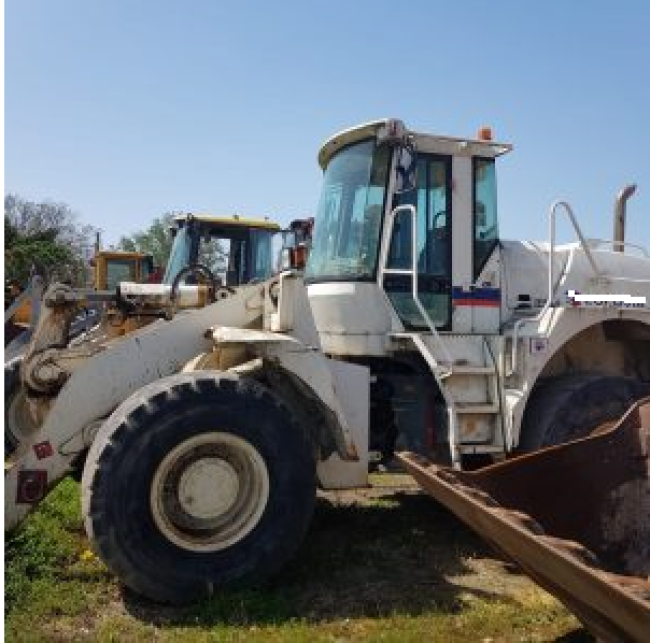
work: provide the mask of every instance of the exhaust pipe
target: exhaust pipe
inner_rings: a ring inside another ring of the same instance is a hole
[[[636,192],[637,184],[630,184],[621,189],[616,198],[614,209],[614,220],[613,247],[614,251],[624,252],[625,233],[626,213],[626,204],[628,199]]]

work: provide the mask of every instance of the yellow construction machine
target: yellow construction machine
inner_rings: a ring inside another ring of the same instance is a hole
[[[96,252],[90,263],[93,269],[93,286],[95,290],[114,290],[120,282],[125,281],[140,283],[155,282],[157,269],[151,255],[140,252],[135,252],[103,249]]]

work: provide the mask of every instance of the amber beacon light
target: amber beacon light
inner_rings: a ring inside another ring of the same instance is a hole
[[[492,141],[493,139],[492,128],[485,126],[481,126],[478,131],[478,139],[485,141]]]

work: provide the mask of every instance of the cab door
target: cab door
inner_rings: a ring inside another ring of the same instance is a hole
[[[412,205],[416,207],[417,245],[415,249],[417,260],[417,287],[419,299],[436,328],[440,330],[450,329],[451,323],[451,228],[452,224],[451,199],[451,156],[419,154],[417,164],[417,175],[416,188],[397,196],[393,205]],[[413,297],[412,274],[396,274],[388,272],[383,276],[384,289],[406,329],[425,330],[428,325],[418,310]],[[403,211],[396,215],[386,263],[387,269],[408,270],[412,267],[413,240],[412,235],[412,217],[409,212]]]

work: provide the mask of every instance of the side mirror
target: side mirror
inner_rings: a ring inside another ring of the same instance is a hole
[[[297,236],[295,232],[291,230],[283,231],[283,249],[292,249],[296,247],[298,242],[297,240]]]
[[[396,193],[400,194],[414,190],[417,184],[417,155],[414,148],[410,145],[404,145],[399,148],[398,161],[396,171],[397,175],[396,180]]]

